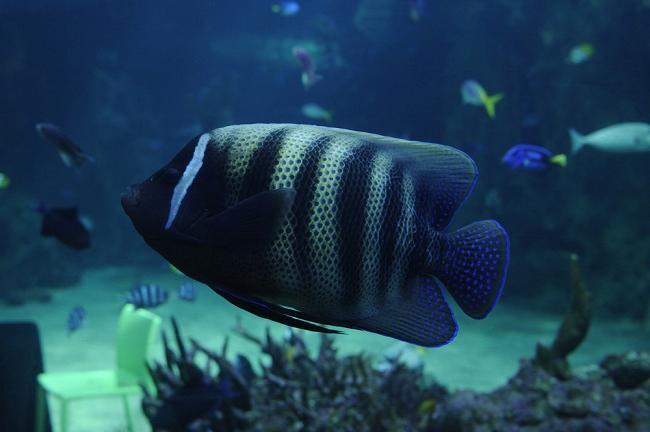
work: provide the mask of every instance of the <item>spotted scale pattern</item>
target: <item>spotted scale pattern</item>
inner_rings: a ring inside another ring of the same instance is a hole
[[[381,309],[378,302],[380,283],[379,278],[381,262],[380,257],[380,239],[383,209],[386,202],[390,171],[392,163],[388,155],[383,152],[379,152],[375,155],[372,165],[367,201],[363,215],[366,222],[364,226],[362,249],[363,253],[360,290],[358,307],[359,315],[366,316],[375,314]]]
[[[401,213],[395,225],[396,241],[395,248],[393,252],[394,258],[393,265],[390,270],[391,274],[385,295],[386,300],[389,304],[400,300],[404,298],[406,293],[403,290],[407,289],[406,281],[410,267],[410,260],[412,251],[415,246],[414,237],[416,228],[414,216],[416,212],[415,189],[414,179],[407,171],[402,177],[401,190]]]

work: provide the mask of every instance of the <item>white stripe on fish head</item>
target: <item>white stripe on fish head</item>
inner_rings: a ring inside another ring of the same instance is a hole
[[[175,187],[170,203],[170,209],[168,218],[164,228],[169,230],[176,217],[189,188],[193,182],[196,176],[203,165],[203,161],[206,148],[210,138],[210,134],[205,132],[199,139],[194,151],[192,158],[186,167],[181,178]]]

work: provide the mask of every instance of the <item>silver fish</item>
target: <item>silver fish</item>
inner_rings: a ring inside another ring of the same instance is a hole
[[[619,153],[650,152],[650,124],[644,123],[631,123],[622,123],[609,126],[591,133],[585,136],[580,134],[574,128],[569,131],[572,143],[572,153],[574,154],[581,150],[584,146],[590,146],[602,151]]]
[[[347,130],[315,126],[284,124],[257,124],[225,127],[203,134],[191,141],[174,159],[145,182],[130,187],[122,196],[122,206],[145,241],[186,275],[204,283],[232,303],[259,316],[304,329],[328,332],[338,332],[322,325],[363,329],[424,346],[439,346],[451,341],[458,328],[441,289],[445,288],[467,315],[483,319],[497,303],[505,280],[509,251],[507,234],[496,221],[480,221],[450,233],[443,233],[454,213],[471,192],[478,174],[474,162],[465,154],[448,146],[403,140]]]

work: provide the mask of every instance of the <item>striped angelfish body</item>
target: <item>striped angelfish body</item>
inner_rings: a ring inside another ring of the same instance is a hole
[[[473,160],[460,151],[443,145],[410,141],[342,129],[292,124],[255,124],[224,127],[203,134],[186,145],[171,162],[142,183],[129,188],[122,198],[122,206],[146,241],[186,275],[208,285],[228,301],[261,317],[306,330],[338,332],[324,326],[339,326],[366,330],[425,346],[438,346],[450,342],[458,328],[442,290],[450,294],[465,313],[474,318],[484,318],[498,301],[505,279],[508,261],[508,236],[496,221],[479,221],[452,232],[442,232],[475,185],[477,170]]]
[[[308,312],[327,311],[328,318],[351,319],[374,315],[387,305],[397,301],[407,288],[406,280],[421,257],[416,247],[418,232],[423,232],[417,217],[430,209],[418,196],[418,185],[412,169],[401,156],[374,135],[323,127],[285,124],[273,125],[260,124],[228,127],[212,131],[209,151],[224,169],[226,206],[231,206],[262,191],[285,188],[295,189],[296,196],[287,218],[282,222],[272,243],[262,257],[237,257],[230,267],[241,271],[232,278],[254,284],[255,294],[268,301],[279,302]]]

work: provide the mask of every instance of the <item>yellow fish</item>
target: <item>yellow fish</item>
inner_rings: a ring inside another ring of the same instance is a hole
[[[498,102],[503,99],[504,96],[501,92],[493,95],[488,94],[481,84],[474,80],[466,80],[461,87],[461,95],[463,103],[478,106],[484,106],[489,117],[494,118],[496,114],[495,107]]]

